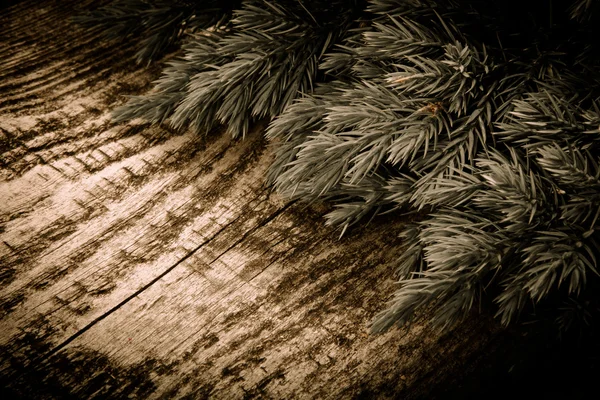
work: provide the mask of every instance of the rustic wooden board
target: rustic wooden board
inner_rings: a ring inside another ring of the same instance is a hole
[[[466,368],[471,357],[492,344],[496,333],[481,322],[471,322],[443,337],[422,323],[381,335],[368,335],[368,323],[393,292],[394,247],[402,221],[380,219],[368,227],[358,228],[339,241],[337,232],[323,226],[324,207],[286,203],[264,187],[264,175],[273,156],[259,126],[244,140],[232,141],[224,131],[202,136],[134,123],[115,126],[110,119],[110,109],[124,101],[121,95],[148,91],[161,65],[141,68],[132,61],[132,45],[108,43],[70,24],[68,17],[87,4],[63,1],[30,1],[0,11],[0,349],[0,384],[10,396],[40,398],[171,398],[360,398],[426,397],[435,383]]]

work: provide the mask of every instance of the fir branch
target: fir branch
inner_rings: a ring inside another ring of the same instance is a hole
[[[387,310],[377,316],[372,326],[373,331],[380,332],[395,324],[409,323],[416,311],[433,303],[438,309],[433,319],[436,324],[445,327],[458,323],[478,300],[478,293],[492,272],[501,267],[502,255],[502,244],[508,240],[492,230],[493,224],[482,217],[470,215],[447,208],[443,213],[433,214],[424,222],[418,239],[423,244],[422,252],[426,267],[423,272],[418,273],[416,277],[400,280],[398,289]]]
[[[561,208],[561,217],[572,224],[580,226],[589,222],[589,229],[594,229],[600,210],[600,170],[598,166],[598,160],[589,150],[583,151],[572,145],[566,148],[562,148],[556,144],[539,148],[536,152],[539,156],[537,161],[544,170],[549,172],[556,182],[556,189],[561,194],[567,196],[567,201]]]
[[[412,0],[369,0],[367,4],[337,0],[286,1],[243,0],[230,15],[223,6],[200,24],[204,29],[184,29],[197,19],[161,8],[164,25],[143,13],[136,16],[141,21],[151,21],[129,32],[124,24],[114,28],[124,35],[164,33],[144,44],[145,49],[160,49],[190,31],[181,57],[169,63],[150,94],[134,97],[116,112],[118,122],[137,117],[203,133],[218,124],[226,124],[232,136],[244,136],[254,120],[270,119],[266,135],[273,145],[276,156],[267,179],[283,197],[309,202],[328,201],[334,206],[325,223],[339,227],[343,236],[348,228],[381,212],[399,215],[419,213],[424,218],[399,233],[405,250],[396,263],[400,286],[388,308],[377,316],[372,329],[379,331],[410,321],[419,310],[435,307],[434,323],[445,328],[456,323],[486,297],[494,299],[499,319],[506,325],[529,313],[552,310],[562,326],[572,326],[573,310],[559,310],[557,305],[585,303],[598,283],[596,257],[598,253],[597,224],[600,213],[600,172],[598,159],[600,123],[600,61],[596,44],[585,41],[596,30],[593,21],[580,17],[596,7],[590,1],[575,1],[571,12],[577,23],[559,17],[558,11],[525,4],[514,14],[513,2],[480,2]],[[141,57],[154,57],[160,50],[150,50]],[[123,19],[131,18],[132,10],[123,13]],[[214,15],[227,16],[215,23]],[[118,13],[105,18],[121,19]]]
[[[313,92],[320,57],[337,39],[352,21],[353,8],[351,4],[342,8],[342,2],[323,3],[318,1],[303,3],[291,1],[276,4],[258,0],[242,1],[242,7],[234,12],[226,33],[216,41],[187,49],[192,52],[205,50],[204,59],[184,59],[164,72],[165,76],[157,82],[156,96],[146,99],[136,98],[122,110],[120,120],[134,116],[149,117],[152,122],[162,122],[169,117],[172,126],[177,129],[188,127],[200,132],[208,130],[218,123],[226,124],[233,136],[245,136],[251,122],[265,117],[270,118],[280,114],[291,101],[302,93]],[[156,102],[164,102],[161,109],[152,116],[150,109]],[[313,18],[305,19],[307,11]]]
[[[192,35],[193,40],[183,46],[184,56],[168,63],[159,79],[154,82],[154,88],[152,92],[144,95],[131,97],[126,104],[115,109],[112,114],[115,122],[122,122],[137,118],[143,119],[154,124],[161,124],[172,115],[173,111],[186,96],[191,79],[204,71],[211,71],[214,64],[222,64],[226,62],[227,58],[221,56],[217,51],[218,45],[225,32],[221,30],[212,30]]]
[[[594,14],[591,11],[592,7],[597,6],[597,2],[593,0],[574,0],[569,11],[571,18],[580,21],[584,21]]]
[[[510,149],[511,159],[506,158],[497,152],[492,153],[490,158],[486,158],[478,160],[478,166],[481,170],[481,176],[485,183],[485,189],[477,193],[473,200],[474,204],[483,209],[486,214],[495,215],[499,218],[498,222],[504,226],[507,231],[518,233],[523,233],[533,228],[546,219],[544,213],[553,215],[558,207],[558,200],[551,191],[549,182],[529,168],[522,158],[520,158],[515,150]]]
[[[583,150],[572,145],[565,148],[561,147],[558,144],[554,143],[540,148],[536,152],[539,156],[536,161],[556,179],[559,186],[572,191],[586,190],[590,189],[596,191],[600,189],[600,169],[598,166],[598,158],[593,155],[589,149]]]

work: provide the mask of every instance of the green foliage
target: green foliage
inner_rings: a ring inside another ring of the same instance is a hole
[[[226,124],[234,137],[246,134],[252,121],[275,117],[300,94],[312,92],[318,73],[318,62],[323,53],[333,45],[353,21],[357,6],[352,1],[291,1],[274,3],[258,0],[241,2],[240,8],[233,10],[231,19],[214,25],[211,29],[198,31],[184,48],[184,56],[170,64],[157,82],[154,92],[148,96],[135,97],[114,113],[117,121],[140,117],[154,123],[161,123],[168,119],[170,124],[177,129],[189,128],[202,133],[217,124]]]
[[[327,215],[327,223],[340,227],[342,236],[350,226],[383,212],[401,215],[418,211],[423,218],[397,233],[405,249],[397,264],[398,288],[387,309],[377,316],[372,328],[377,332],[410,321],[421,308],[434,307],[434,322],[443,328],[455,324],[474,308],[491,302],[505,325],[536,314],[551,315],[562,329],[573,325],[575,317],[588,322],[600,309],[594,292],[598,285],[598,235],[596,226],[600,212],[600,169],[598,165],[600,122],[600,82],[598,49],[586,39],[596,33],[595,1],[553,1],[554,9],[543,8],[547,2],[534,2],[514,13],[516,2],[400,0],[371,0],[366,3],[340,1],[283,1],[245,0],[226,17],[207,29],[190,31],[181,57],[169,63],[151,93],[133,98],[114,113],[117,121],[138,118],[204,133],[216,124],[226,124],[233,136],[244,135],[254,120],[271,119],[266,135],[275,145],[276,157],[267,179],[284,198],[332,202],[336,208]],[[228,15],[223,9],[213,15]]]
[[[399,260],[399,288],[388,308],[377,317],[372,328],[376,331],[409,321],[417,310],[435,304],[434,321],[442,327],[456,323],[474,306],[491,297],[496,305],[498,317],[506,324],[513,322],[524,312],[533,312],[533,306],[555,305],[558,298],[589,305],[588,280],[597,278],[596,255],[598,251],[596,224],[599,209],[597,180],[598,75],[591,71],[597,59],[574,59],[571,53],[554,51],[563,44],[547,38],[553,30],[542,31],[535,48],[507,47],[501,43],[519,43],[511,37],[521,26],[503,26],[508,39],[499,37],[488,44],[472,33],[482,26],[495,27],[484,18],[469,22],[457,12],[457,5],[449,3],[371,1],[370,8],[376,15],[370,29],[350,37],[338,51],[327,56],[321,67],[339,81],[329,82],[315,100],[305,99],[289,107],[272,123],[267,135],[285,141],[294,140],[294,146],[282,147],[277,155],[287,161],[275,164],[271,177],[277,189],[289,197],[313,200],[320,197],[339,203],[327,220],[346,228],[365,216],[390,207],[401,212],[416,209],[428,213],[424,220],[404,233],[406,257]],[[587,28],[565,22],[575,37]],[[310,120],[302,121],[301,116],[318,116]]]

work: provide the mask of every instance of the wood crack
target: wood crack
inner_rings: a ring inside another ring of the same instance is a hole
[[[46,361],[53,355],[68,345],[100,322],[105,319],[145,291],[167,275],[177,267],[191,257],[203,247],[209,243],[232,224],[242,216],[238,216],[227,224],[220,228],[215,234],[193,249],[175,263],[133,293],[129,296],[113,307],[99,316],[58,345],[54,347],[49,351],[30,362],[33,364]]]

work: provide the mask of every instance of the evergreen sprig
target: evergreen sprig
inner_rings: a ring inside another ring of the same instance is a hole
[[[544,1],[534,1],[514,12],[516,1],[402,0],[337,1],[288,1],[243,0],[228,11],[221,7],[200,28],[190,31],[180,57],[169,63],[150,94],[134,97],[114,112],[117,121],[138,118],[204,133],[217,124],[225,124],[233,136],[244,136],[254,120],[271,119],[265,136],[274,143],[276,157],[267,179],[284,197],[306,201],[329,201],[336,207],[327,215],[327,223],[341,228],[342,236],[350,226],[380,213],[403,214],[419,212],[422,217],[397,233],[405,249],[397,262],[398,289],[388,308],[377,316],[372,328],[377,332],[410,321],[419,310],[434,306],[434,322],[443,328],[457,323],[473,308],[493,302],[498,317],[505,325],[547,309],[562,329],[573,326],[575,317],[588,322],[600,309],[593,293],[599,282],[597,268],[598,241],[597,224],[600,213],[599,127],[600,123],[600,82],[598,48],[586,38],[596,33],[596,2],[581,0],[555,2],[551,10]],[[159,24],[148,23],[136,28],[157,33]],[[183,26],[170,17],[165,18],[165,26]],[[109,16],[122,11],[101,11]]]
[[[418,227],[410,226],[404,235],[406,256],[399,260],[399,288],[388,309],[377,317],[372,329],[379,331],[410,320],[417,310],[436,303],[435,322],[442,326],[453,325],[486,295],[495,299],[498,317],[506,324],[513,322],[524,312],[532,312],[532,305],[555,304],[549,297],[556,296],[586,303],[578,289],[585,288],[590,275],[597,279],[595,255],[598,251],[595,231],[598,190],[592,187],[597,169],[591,148],[597,147],[597,86],[590,85],[589,70],[581,59],[569,64],[570,53],[532,48],[503,47],[502,42],[514,44],[515,40],[477,41],[471,32],[481,25],[494,26],[485,19],[474,21],[474,28],[458,15],[456,3],[405,2],[371,1],[370,9],[377,14],[368,30],[355,34],[322,62],[322,69],[346,84],[330,83],[315,100],[303,99],[301,114],[294,103],[271,124],[267,134],[283,141],[294,140],[294,145],[281,147],[277,155],[287,162],[275,163],[272,181],[283,195],[314,201],[317,197],[339,203],[327,220],[345,228],[381,209],[418,210],[430,213]],[[547,45],[547,36],[541,35],[538,46]],[[504,31],[510,36],[517,30],[509,25]],[[300,119],[308,115],[320,116],[309,121]]]
[[[287,105],[303,93],[312,92],[318,73],[318,62],[327,49],[334,44],[353,21],[352,15],[357,11],[353,2],[341,1],[324,2],[320,1],[292,1],[273,3],[262,0],[242,1],[239,9],[234,9],[230,20],[207,31],[196,34],[193,41],[184,47],[184,56],[168,66],[156,84],[156,88],[150,96],[135,97],[113,113],[118,121],[139,117],[144,118],[154,123],[160,123],[168,119],[170,124],[177,129],[190,128],[199,132],[204,132],[217,124],[226,124],[234,137],[245,135],[253,121],[279,115]]]

